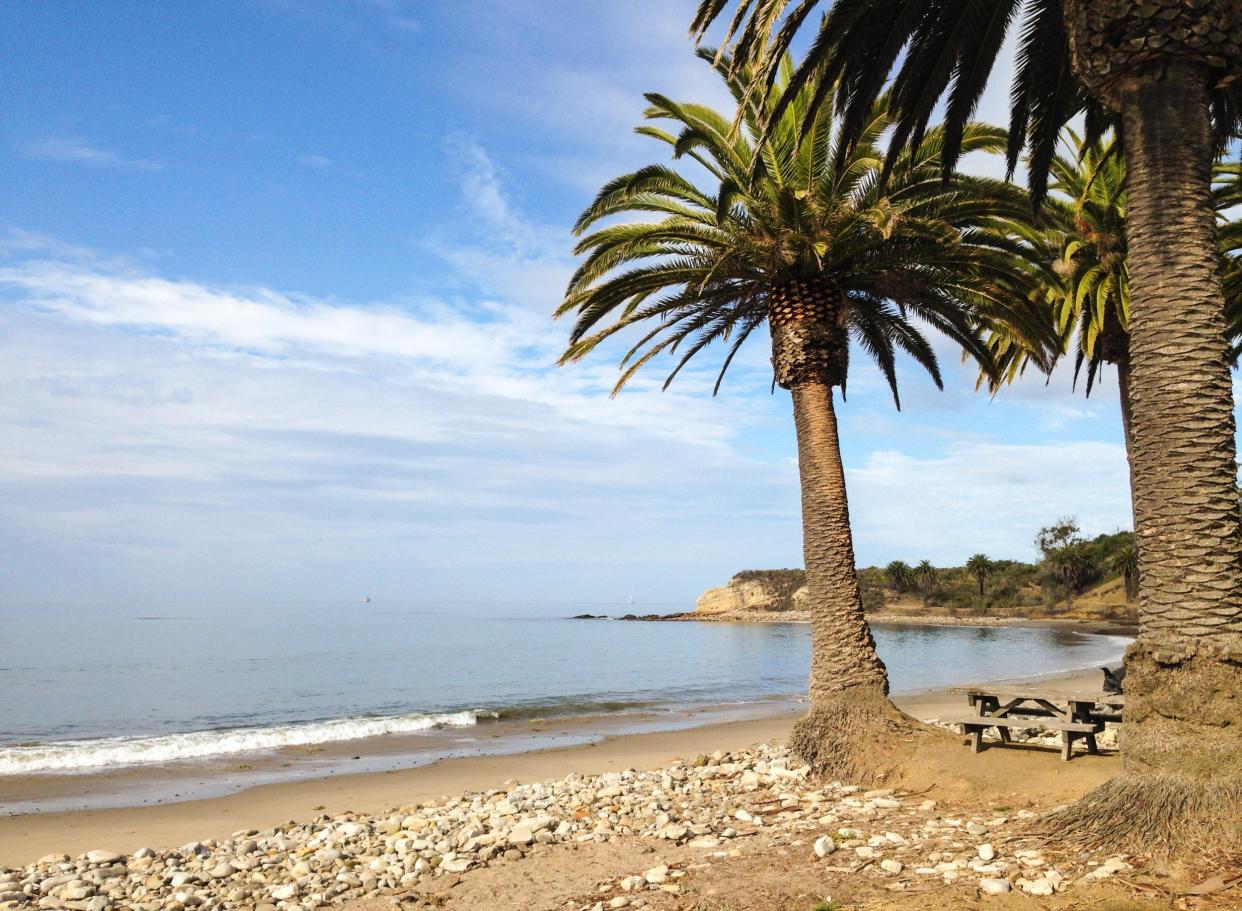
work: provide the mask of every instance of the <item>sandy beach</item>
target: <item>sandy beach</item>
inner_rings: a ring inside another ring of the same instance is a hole
[[[664,765],[670,760],[782,740],[803,707],[785,704],[768,717],[651,733],[606,735],[599,742],[510,754],[448,759],[415,768],[375,773],[345,774],[259,786],[217,797],[152,805],[0,816],[0,864],[19,865],[55,851],[73,855],[99,848],[127,853],[143,847],[177,846],[193,840],[224,837],[239,830],[269,828],[283,822],[348,811],[369,814],[446,795],[501,787],[506,781],[541,781],[577,773],[588,775],[631,768],[648,769]],[[964,698],[942,690],[897,696],[896,702],[913,715],[925,720],[963,709]],[[79,776],[40,776],[35,780],[0,779],[0,806],[29,796],[29,789],[74,786]],[[1099,672],[1086,671],[1040,677],[1046,685],[1071,690],[1099,688]],[[161,769],[123,770],[98,777],[98,787],[109,787],[109,779],[162,775]],[[566,737],[574,736],[575,721],[563,724]],[[1080,772],[1085,764],[1069,764],[1064,774]],[[367,750],[364,744],[349,744],[345,749]]]

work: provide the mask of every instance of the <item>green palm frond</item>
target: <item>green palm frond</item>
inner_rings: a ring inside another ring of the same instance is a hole
[[[1044,236],[1026,239],[1048,265],[1039,271],[1047,319],[1058,337],[1061,354],[1074,353],[1075,383],[1084,372],[1088,396],[1094,387],[1102,365],[1127,358],[1130,291],[1125,227],[1127,208],[1125,163],[1114,137],[1094,143],[1073,131],[1064,132],[1063,153],[1055,155],[1050,164],[1050,194],[1040,218]],[[1237,269],[1242,248],[1242,224],[1229,220],[1230,209],[1242,203],[1237,163],[1218,163],[1214,169],[1213,204],[1219,219],[1218,237],[1227,304],[1227,324],[1236,362],[1242,331],[1242,277]],[[1013,381],[1026,366],[1025,345],[1009,335],[1015,323],[1008,321],[988,341],[1003,366],[1002,380]]]
[[[733,7],[724,39],[740,65],[755,68],[751,96],[777,83],[780,65],[799,33],[811,33],[810,45],[771,112],[776,121],[812,83],[820,87],[802,121],[813,118],[816,104],[831,102],[842,118],[842,150],[859,142],[868,109],[887,88],[892,92],[893,141],[890,156],[902,147],[918,146],[931,118],[943,109],[946,131],[941,166],[952,171],[961,155],[961,140],[993,72],[1006,36],[1016,33],[1017,53],[1010,91],[1010,137],[1007,152],[1011,173],[1026,152],[1031,193],[1037,200],[1043,198],[1062,127],[1076,115],[1084,114],[1087,139],[1099,138],[1114,121],[1114,114],[1086,93],[1071,73],[1061,0],[699,0],[690,31],[698,40]],[[1220,148],[1242,131],[1242,80],[1223,81],[1209,92],[1217,141]]]
[[[741,111],[734,117],[651,93],[646,118],[664,126],[638,130],[668,148],[672,164],[651,164],[606,183],[575,223],[581,261],[555,314],[575,318],[562,362],[578,360],[613,338],[630,338],[617,389],[658,356],[675,358],[668,381],[713,344],[726,349],[716,389],[742,343],[768,319],[767,298],[775,287],[795,281],[825,280],[845,295],[844,325],[852,342],[878,366],[898,403],[897,371],[903,357],[922,366],[938,386],[943,380],[930,332],[951,337],[990,377],[997,372],[986,333],[1012,319],[1014,336],[1051,349],[1056,339],[1026,313],[1031,292],[1030,238],[1038,238],[1024,193],[1003,181],[967,176],[942,179],[947,132],[939,124],[923,130],[922,141],[893,155],[887,182],[881,140],[893,124],[884,96],[867,106],[858,142],[847,145],[829,103],[812,109],[821,87],[812,79],[775,120],[771,110],[786,98],[795,69],[788,60],[772,85],[755,93],[756,70],[734,66],[731,57],[706,51],[702,54],[726,81]],[[1008,141],[1003,129],[967,122],[954,141],[965,151],[1002,151]],[[706,170],[679,171],[677,161],[690,156]]]

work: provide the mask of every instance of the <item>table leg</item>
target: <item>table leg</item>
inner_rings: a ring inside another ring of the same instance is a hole
[[[1096,740],[1096,737],[1095,733],[1090,733],[1085,735],[1085,738],[1089,754],[1098,754],[1099,752]]]
[[[1072,731],[1062,731],[1062,744],[1061,757],[1062,761],[1069,761],[1071,755],[1072,745]]]

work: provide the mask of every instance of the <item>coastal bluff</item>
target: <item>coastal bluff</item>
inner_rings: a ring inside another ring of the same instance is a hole
[[[782,618],[793,619],[805,613],[807,592],[804,569],[772,569],[768,570],[744,570],[734,575],[725,585],[708,589],[697,599],[693,615],[695,619],[773,619],[773,614],[781,614]]]

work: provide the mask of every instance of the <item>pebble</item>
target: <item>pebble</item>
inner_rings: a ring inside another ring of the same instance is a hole
[[[338,813],[258,831],[240,831],[227,838],[192,842],[174,850],[141,849],[128,857],[98,848],[76,858],[52,853],[21,869],[0,868],[0,911],[168,911],[203,910],[304,911],[367,897],[444,890],[489,865],[518,862],[551,846],[636,839],[654,854],[656,838],[704,852],[685,870],[653,858],[654,866],[602,884],[588,909],[648,907],[655,892],[683,893],[683,878],[717,858],[741,858],[753,842],[807,849],[820,859],[841,851],[857,876],[884,877],[886,889],[902,890],[914,880],[902,873],[975,883],[987,895],[1010,890],[1010,877],[1026,874],[1011,887],[1035,895],[1049,895],[1071,883],[1036,851],[1014,851],[1013,862],[991,864],[996,852],[990,843],[976,844],[980,836],[1007,824],[1003,816],[980,821],[936,816],[936,801],[916,803],[891,787],[869,791],[837,782],[809,781],[806,768],[784,749],[764,745],[750,750],[704,755],[653,771],[626,770],[533,783],[506,782],[503,788],[443,798],[376,814]],[[1130,868],[1126,857],[1118,855],[1073,875],[1090,883]]]
[[[816,839],[813,845],[813,851],[818,857],[823,858],[833,853],[836,849],[836,845],[833,839],[827,835],[823,835]]]
[[[115,863],[123,859],[122,855],[110,851],[102,850],[90,850],[85,856],[87,861],[92,864],[110,864]]]
[[[1053,883],[1045,878],[1040,878],[1032,881],[1024,880],[1018,880],[1023,891],[1032,896],[1049,896],[1053,894],[1055,890]]]
[[[981,892],[986,895],[999,895],[1007,893],[1011,891],[1011,885],[1008,880],[999,878],[985,878],[980,880],[979,887]]]

